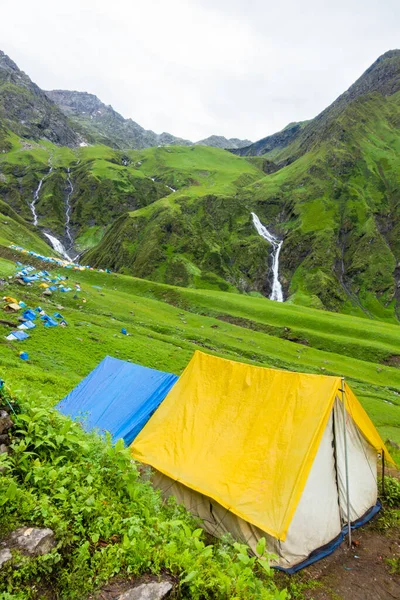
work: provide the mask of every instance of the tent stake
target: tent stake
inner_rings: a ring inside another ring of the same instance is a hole
[[[348,463],[347,435],[346,426],[346,417],[345,394],[345,379],[343,376],[342,379],[341,391],[342,397],[343,416],[344,438],[344,444],[345,464],[346,486],[347,515],[348,527],[348,533],[349,547],[350,549],[352,544],[351,533],[350,508],[349,480]]]

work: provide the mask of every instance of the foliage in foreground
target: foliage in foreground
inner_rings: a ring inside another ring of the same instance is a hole
[[[1,455],[1,467],[5,468],[0,478],[0,538],[5,537],[15,527],[28,524],[53,528],[58,544],[51,553],[34,559],[17,557],[0,571],[0,597],[5,597],[39,599],[45,590],[62,599],[83,598],[114,576],[133,577],[142,574],[168,572],[177,582],[177,597],[194,599],[207,598],[283,600],[288,597],[285,591],[278,592],[273,584],[267,559],[249,558],[246,545],[221,543],[207,545],[202,531],[184,509],[173,502],[163,503],[159,495],[150,485],[139,478],[138,470],[121,442],[112,447],[110,441],[84,433],[79,425],[52,411],[28,405],[16,416],[11,455]]]

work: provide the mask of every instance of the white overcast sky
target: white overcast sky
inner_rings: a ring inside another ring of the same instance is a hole
[[[256,140],[279,130],[290,122],[312,118],[349,87],[376,58],[387,50],[400,47],[400,0],[202,0],[0,0],[0,46],[42,89],[66,89],[92,92],[122,114],[159,133],[166,131],[195,141],[213,134]]]

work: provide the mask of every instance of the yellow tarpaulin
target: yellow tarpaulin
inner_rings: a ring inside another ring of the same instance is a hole
[[[4,310],[8,312],[17,312],[17,311],[21,310],[21,306],[19,304],[15,303],[11,303],[4,306]]]
[[[212,498],[238,516],[275,537],[284,540],[303,491],[336,397],[340,397],[341,379],[337,377],[296,373],[256,367],[219,358],[197,351],[179,380],[131,446],[133,457],[152,466],[172,479]],[[384,448],[383,442],[353,394],[348,393],[354,419],[364,434],[377,449]]]
[[[8,303],[12,303],[16,304],[18,303],[17,299],[14,298],[9,296],[5,296],[4,298],[3,296],[3,300]]]

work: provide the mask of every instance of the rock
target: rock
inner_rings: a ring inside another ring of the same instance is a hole
[[[6,411],[2,410],[0,410],[0,434],[2,434],[10,429],[13,425],[13,423],[10,417]]]
[[[168,581],[164,581],[159,583],[155,582],[142,584],[129,590],[122,594],[123,595],[118,596],[116,600],[161,600],[169,595],[172,589],[172,584]]]
[[[47,554],[56,544],[53,531],[48,528],[40,529],[42,528],[34,528],[22,527],[14,531],[10,536],[10,540],[15,547],[22,552],[30,556],[37,556]]]
[[[12,555],[8,547],[3,549],[0,549],[0,569],[1,569],[3,565],[7,562],[12,559]]]
[[[8,447],[4,444],[0,444],[0,454],[7,453],[8,453]]]

